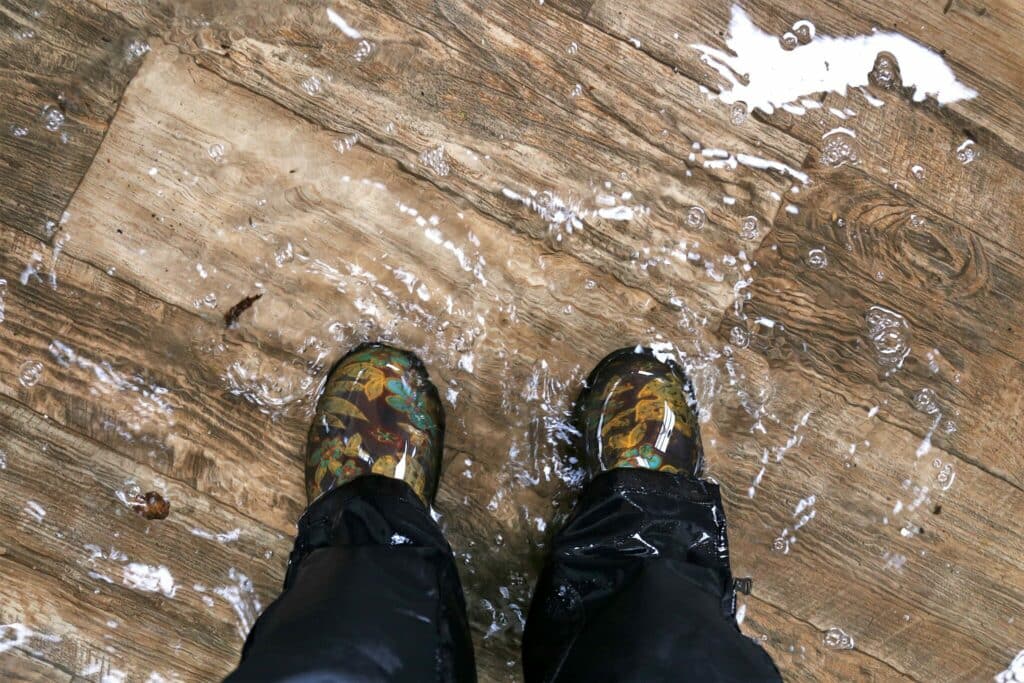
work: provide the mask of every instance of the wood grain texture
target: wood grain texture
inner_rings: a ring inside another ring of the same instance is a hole
[[[447,401],[445,471],[436,507],[461,569],[482,681],[517,681],[522,620],[547,543],[572,500],[574,471],[564,463],[567,407],[590,366],[612,349],[640,342],[669,342],[691,364],[702,403],[710,475],[723,484],[736,575],[755,577],[741,628],[764,644],[789,680],[988,680],[1024,645],[1024,479],[1020,452],[1024,340],[1022,303],[1020,68],[1013,46],[1024,22],[1013,3],[923,5],[898,11],[867,0],[850,5],[754,3],[747,8],[764,29],[783,31],[797,18],[812,18],[822,32],[849,34],[882,24],[946,51],[954,69],[981,97],[946,109],[912,103],[899,91],[872,92],[884,106],[827,94],[823,109],[854,107],[860,159],[836,170],[821,163],[822,135],[838,124],[827,115],[750,115],[738,126],[713,92],[718,82],[689,44],[719,42],[728,23],[728,5],[566,1],[347,3],[334,6],[366,40],[347,38],[315,4],[100,1],[56,4],[41,19],[72,58],[38,64],[39,77],[68,78],[68,66],[117,116],[94,117],[94,144],[53,183],[1,186],[0,265],[6,315],[0,326],[0,522],[0,622],[26,624],[26,642],[0,655],[5,677],[210,680],[231,669],[256,601],[266,606],[279,587],[294,521],[304,505],[299,462],[312,401],[331,362],[360,340],[383,338],[418,352]],[[130,82],[121,64],[84,71],[76,60],[102,60],[89,41],[106,16],[121,35],[146,36],[152,48]],[[879,363],[867,314],[880,305],[906,319],[907,357],[899,369]],[[173,507],[167,520],[146,522],[117,499],[129,481],[166,493]],[[55,238],[28,227],[21,211],[33,206],[69,209]],[[177,587],[173,595],[139,589],[132,563],[166,569]],[[740,154],[778,164],[775,171],[716,161]],[[977,141],[980,157],[964,166],[954,150],[967,136]],[[0,64],[24,59],[9,33],[0,38]],[[10,163],[35,163],[20,139],[8,142]],[[231,330],[224,314],[259,293]],[[39,107],[45,93],[26,90],[20,108]],[[80,488],[54,486],[55,466]],[[748,216],[758,218],[758,233],[742,234]],[[688,222],[692,206],[705,212],[701,226]],[[0,16],[23,25],[27,9]]]
[[[5,0],[0,6],[0,110],[0,224],[46,239],[54,233],[74,190],[88,168],[125,87],[137,67],[138,59],[130,55],[132,42],[140,39],[141,33],[113,13],[106,12],[89,3],[37,3]],[[57,118],[46,121],[47,107]]]

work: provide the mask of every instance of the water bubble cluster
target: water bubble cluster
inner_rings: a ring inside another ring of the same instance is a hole
[[[446,154],[444,146],[442,145],[422,153],[419,158],[420,163],[438,176],[446,176],[451,172],[451,168],[446,158]]]
[[[864,317],[867,324],[867,335],[876,353],[876,362],[891,372],[901,368],[910,351],[911,330],[908,322],[901,314],[881,306],[876,305],[870,307]]]
[[[740,237],[745,240],[754,240],[758,238],[760,234],[759,229],[759,222],[757,217],[751,215],[744,218],[741,225]]]
[[[27,361],[19,368],[19,382],[25,387],[31,387],[37,384],[42,375],[44,368],[43,364],[38,361]]]
[[[126,47],[126,57],[129,61],[133,61],[141,57],[150,50],[149,44],[143,40],[134,40]]]
[[[921,388],[914,396],[913,401],[916,409],[927,414],[932,415],[939,413],[940,410],[935,393],[931,388]]]
[[[734,102],[730,109],[730,120],[733,125],[741,125],[747,121],[748,111],[747,105],[743,102]]]
[[[835,650],[850,650],[855,648],[854,638],[838,627],[833,627],[827,630],[823,637],[823,643],[825,647]]]
[[[363,62],[367,60],[372,56],[376,49],[374,43],[364,39],[359,41],[353,54],[353,59],[357,62]]]
[[[838,167],[848,163],[856,163],[859,159],[859,149],[855,138],[847,132],[831,132],[824,137],[821,155],[821,165],[832,167]]]
[[[321,92],[322,82],[318,76],[311,76],[302,81],[301,86],[306,93],[310,95],[316,95]]]
[[[11,135],[17,138],[27,137],[29,131],[26,127],[14,124],[11,124],[10,129]]]
[[[956,475],[954,467],[952,463],[947,463],[943,464],[941,460],[937,458],[933,462],[933,466],[939,470],[936,474],[936,482],[941,490],[946,491],[950,489],[954,482]]]
[[[869,74],[869,81],[873,84],[884,89],[890,89],[899,86],[901,80],[899,67],[895,57],[886,51],[878,54],[872,69]]]
[[[41,116],[45,128],[51,132],[58,132],[65,122],[65,115],[60,108],[52,105],[49,105],[43,108]]]
[[[730,342],[737,347],[744,348],[748,346],[750,342],[750,334],[748,330],[741,326],[737,325],[732,328],[730,332]]]

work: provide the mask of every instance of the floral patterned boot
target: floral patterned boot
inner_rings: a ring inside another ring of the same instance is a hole
[[[365,344],[356,348],[338,362],[330,374],[318,403],[308,439],[306,467],[307,496],[310,502],[333,489],[362,475],[377,474],[404,480],[427,505],[431,504],[437,487],[443,450],[444,414],[438,393],[421,361],[413,354],[382,344]]]
[[[640,468],[696,476],[701,470],[703,454],[691,385],[678,365],[659,361],[649,349],[627,348],[614,352],[600,362],[588,378],[575,406],[575,421],[581,436],[581,457],[592,473],[615,468]]]

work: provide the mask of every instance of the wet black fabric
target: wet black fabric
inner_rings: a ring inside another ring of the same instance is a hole
[[[616,469],[598,476],[586,487],[572,515],[554,539],[551,553],[537,585],[527,621],[523,647],[524,673],[528,683],[559,681],[702,681],[781,681],[781,677],[768,655],[753,641],[742,635],[735,621],[735,590],[730,570],[725,520],[717,485],[687,476],[636,469]]]
[[[290,557],[283,594],[258,618],[244,645],[241,665],[226,681],[350,682],[393,681],[399,682],[476,681],[475,668],[463,594],[449,546],[423,503],[403,481],[374,475],[359,478],[332,491],[315,501],[300,520],[297,541]]]
[[[735,626],[735,587],[729,569],[725,522],[717,486],[691,478],[641,470],[615,470],[596,477],[585,489],[572,515],[553,540],[552,552],[540,578],[529,613],[522,649],[526,683],[581,681],[781,681],[769,656]],[[344,485],[315,502],[301,520],[282,595],[260,616],[247,640],[240,665],[227,681],[386,681],[459,682],[476,680],[464,600],[451,551],[423,504],[404,482],[370,475]]]

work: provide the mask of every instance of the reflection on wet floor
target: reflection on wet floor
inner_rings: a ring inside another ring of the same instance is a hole
[[[614,348],[639,344],[680,362],[694,382],[708,458],[707,475],[723,482],[733,510],[737,558],[768,584],[846,525],[867,536],[860,561],[895,581],[934,570],[921,538],[960,481],[960,413],[985,375],[959,346],[949,343],[900,299],[871,298],[914,266],[888,254],[866,259],[883,241],[843,214],[821,219],[824,199],[888,154],[874,137],[879,109],[893,108],[896,125],[911,126],[905,102],[939,106],[983,96],[936,51],[892,30],[830,37],[807,18],[775,36],[735,6],[724,40],[712,35],[677,48],[721,77],[698,87],[644,56],[645,35],[614,45],[639,72],[621,86],[638,89],[617,102],[588,29],[568,42],[519,26],[525,35],[480,35],[495,59],[493,88],[526,78],[535,118],[507,93],[488,103],[493,121],[468,121],[463,95],[485,96],[484,86],[435,83],[422,121],[399,93],[409,59],[418,79],[452,78],[440,64],[463,58],[383,12],[337,7],[255,16],[242,7],[212,17],[180,11],[148,41],[132,40],[122,59],[141,64],[96,159],[65,214],[44,226],[51,240],[10,249],[0,279],[0,334],[30,330],[39,291],[91,318],[110,316],[113,285],[81,283],[83,265],[142,292],[124,307],[145,309],[145,330],[126,319],[110,322],[111,345],[70,325],[41,326],[43,354],[4,358],[23,404],[46,415],[68,413],[50,393],[72,392],[95,412],[64,418],[110,448],[144,460],[156,475],[138,483],[128,471],[110,497],[149,520],[175,519],[179,503],[150,516],[150,495],[172,499],[165,476],[238,511],[237,521],[209,527],[190,500],[182,542],[220,547],[221,576],[195,576],[183,558],[164,558],[158,546],[122,551],[116,538],[94,538],[68,551],[98,594],[117,586],[229,615],[237,646],[275,590],[287,551],[286,531],[301,506],[301,470],[295,458],[328,368],[347,348],[379,339],[417,352],[427,364],[449,411],[446,466],[435,511],[458,556],[487,677],[518,677],[517,649],[534,580],[551,531],[570,507],[584,475],[568,456],[574,433],[568,409],[592,363]],[[72,620],[56,626],[26,614],[0,628],[0,653],[15,648],[45,657],[80,628]],[[35,116],[3,122],[9,145],[42,137],[49,146],[65,145],[78,124],[58,102],[37,102]],[[945,159],[915,158],[899,191],[909,193],[954,162],[968,184],[989,153],[958,131]],[[858,631],[839,604],[814,636],[825,651],[877,646],[889,633]],[[102,665],[81,656],[77,675],[123,681],[130,666],[113,625]],[[331,58],[297,47],[291,63],[272,67],[260,61],[288,30],[339,49]],[[41,502],[28,498],[19,504],[23,528],[67,533]],[[229,46],[251,67],[193,63]],[[785,136],[766,123],[783,114],[814,134]],[[21,466],[13,452],[0,450],[0,478]],[[822,367],[852,368],[836,390]],[[757,602],[738,612],[755,637]],[[246,91],[265,79],[277,104]],[[898,230],[932,229],[913,213]],[[254,422],[229,436],[228,415]],[[262,450],[249,482],[247,447]],[[645,94],[644,69],[664,79]],[[1000,680],[1024,678],[1015,659]],[[260,542],[244,543],[251,525],[262,527]],[[855,515],[844,508],[866,486]],[[532,40],[534,62],[516,56]],[[923,252],[940,247],[908,237]],[[272,490],[277,506],[259,501]]]

